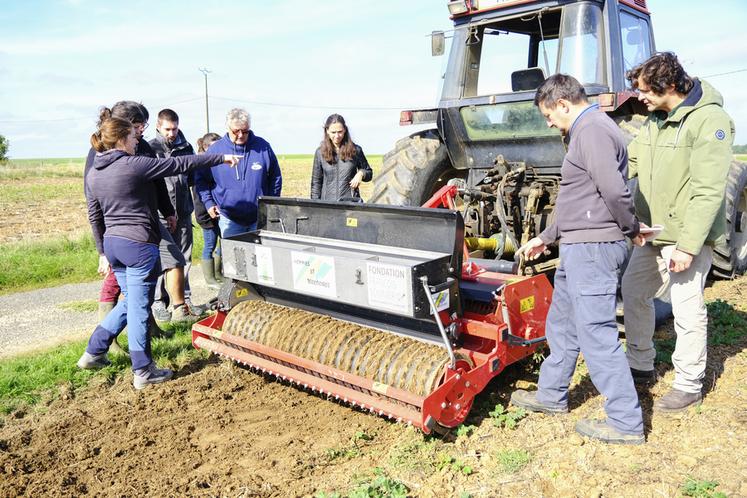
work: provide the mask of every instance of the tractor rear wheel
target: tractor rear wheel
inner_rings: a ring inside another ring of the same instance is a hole
[[[397,142],[394,150],[384,155],[382,171],[374,180],[374,192],[369,202],[383,204],[409,206],[420,206],[451,178],[467,176],[462,172],[453,168],[448,157],[446,146],[441,142],[436,130],[427,130],[402,139]]]
[[[715,276],[730,279],[743,274],[747,267],[747,197],[744,192],[747,187],[747,163],[732,161],[726,185],[726,242],[718,245],[714,248],[712,272]]]

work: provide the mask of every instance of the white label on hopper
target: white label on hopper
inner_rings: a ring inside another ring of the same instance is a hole
[[[293,281],[293,285],[296,290],[326,297],[337,298],[336,290],[335,269],[334,258],[329,256],[324,256],[308,253],[291,251]]]
[[[255,245],[255,252],[257,267],[257,276],[259,283],[264,284],[275,285],[272,256],[272,252],[270,248],[259,245]]]
[[[406,267],[372,262],[367,262],[367,285],[369,305],[389,311],[412,315],[412,303],[409,298],[410,276],[410,269]]]

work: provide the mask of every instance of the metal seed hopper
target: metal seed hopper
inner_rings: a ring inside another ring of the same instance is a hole
[[[461,215],[453,210],[326,202],[286,198],[261,198],[257,230],[222,240],[224,274],[233,281],[222,288],[218,313],[193,325],[193,344],[300,387],[420,428],[425,432],[458,426],[466,417],[477,394],[508,365],[532,354],[544,339],[544,324],[552,289],[545,276],[525,277],[491,272],[464,257],[464,229]]]

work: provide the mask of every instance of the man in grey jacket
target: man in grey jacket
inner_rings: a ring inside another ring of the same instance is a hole
[[[161,259],[164,273],[160,276],[156,285],[153,313],[157,320],[166,321],[183,321],[192,319],[204,312],[204,308],[193,304],[190,298],[189,273],[191,266],[191,256],[193,243],[192,214],[194,207],[190,191],[191,175],[182,174],[164,178],[170,199],[175,212],[176,221],[161,218],[161,223],[168,228],[176,245],[169,245],[167,251],[162,250]],[[158,113],[157,126],[157,136],[149,142],[157,158],[168,158],[195,154],[194,150],[179,128],[179,118],[176,112],[170,109],[163,109]],[[177,307],[177,303],[172,303],[174,310],[170,315],[167,309],[167,299],[168,295],[183,296],[186,307]]]
[[[627,255],[626,236],[643,245],[630,193],[625,183],[627,164],[626,146],[621,132],[615,123],[594,105],[590,105],[583,87],[571,76],[556,74],[547,79],[537,90],[535,102],[549,125],[560,130],[567,145],[567,153],[562,164],[560,188],[556,205],[556,221],[539,235],[526,243],[518,252],[534,260],[552,243],[560,239],[560,263],[555,275],[553,299],[546,321],[546,334],[551,353],[541,366],[537,392],[516,390],[511,397],[512,404],[529,410],[555,414],[568,412],[568,391],[579,353],[583,353],[593,384],[606,399],[606,420],[580,419],[575,430],[582,435],[610,443],[641,445],[644,441],[642,413],[630,370],[618,336],[615,314],[618,277]]]

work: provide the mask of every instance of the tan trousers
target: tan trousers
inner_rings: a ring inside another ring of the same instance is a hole
[[[653,341],[655,318],[653,299],[661,296],[670,288],[675,330],[677,336],[675,349],[671,359],[676,373],[673,388],[690,393],[701,392],[706,365],[707,343],[707,313],[703,293],[706,278],[712,262],[712,248],[706,245],[693,260],[688,270],[672,274],[668,270],[669,261],[675,246],[653,246],[648,244],[643,247],[635,247],[622,280],[622,292],[624,307],[624,319],[627,348],[626,353],[630,367],[640,370],[653,371],[655,352]]]

